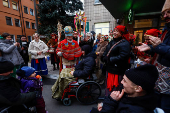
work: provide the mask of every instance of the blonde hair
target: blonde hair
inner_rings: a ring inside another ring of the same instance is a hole
[[[39,38],[39,34],[38,33],[34,33],[33,35],[33,39],[35,35],[38,35]]]

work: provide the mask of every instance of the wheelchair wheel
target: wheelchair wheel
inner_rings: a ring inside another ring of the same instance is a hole
[[[71,99],[69,98],[65,98],[63,99],[63,103],[66,107],[67,106],[71,105]]]
[[[101,94],[101,88],[99,84],[93,81],[88,81],[84,83],[79,86],[77,90],[76,95],[78,101],[83,104],[92,104],[96,102],[100,96]]]

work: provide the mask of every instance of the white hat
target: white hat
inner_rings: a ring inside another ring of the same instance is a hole
[[[163,12],[168,9],[170,9],[170,0],[166,0],[162,9],[162,13]]]

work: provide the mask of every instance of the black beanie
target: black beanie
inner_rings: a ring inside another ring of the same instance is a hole
[[[150,92],[153,91],[155,84],[155,83],[158,78],[159,74],[157,69],[154,65],[148,64],[140,66],[139,67],[126,70],[125,73],[126,77],[131,81],[137,85],[141,86],[143,90],[148,91],[146,92]]]
[[[1,74],[12,71],[14,68],[14,64],[12,62],[8,61],[7,61],[1,57],[0,60],[0,74]]]

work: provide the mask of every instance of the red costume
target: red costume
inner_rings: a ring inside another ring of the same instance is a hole
[[[79,57],[82,55],[81,49],[78,44],[77,41],[74,40],[70,43],[65,39],[59,43],[58,47],[56,53],[57,51],[57,53],[62,51],[62,54],[65,59],[70,60],[74,60],[74,58]],[[62,45],[62,50],[61,47],[61,43]]]

